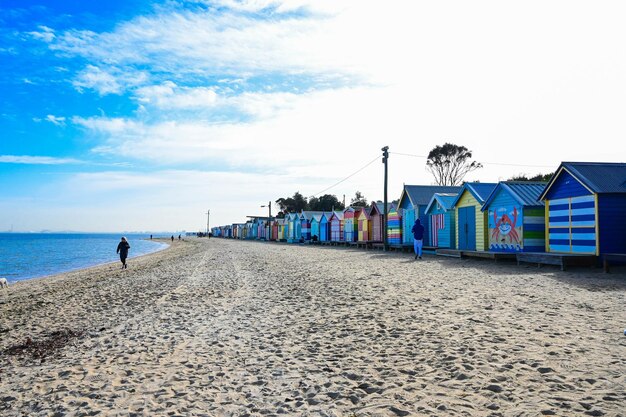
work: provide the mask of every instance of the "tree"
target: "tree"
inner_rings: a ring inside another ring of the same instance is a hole
[[[527,177],[526,174],[520,174],[511,178],[508,179],[508,181],[517,181],[538,182],[546,182],[550,181],[550,180],[554,174],[555,173],[541,174],[541,173],[531,177]]]
[[[364,207],[368,205],[367,199],[364,197],[360,191],[356,191],[355,196],[355,197],[351,199],[351,201],[350,205],[354,207]]]
[[[340,210],[344,210],[344,205],[338,199],[335,195],[325,194],[318,198],[313,196],[309,198],[309,209],[313,211],[323,211]]]
[[[466,147],[448,143],[446,143],[442,146],[437,146],[430,151],[426,162],[428,170],[434,175],[437,185],[448,186],[453,186],[460,185],[466,175],[470,172],[482,167],[481,163],[474,161],[469,162],[473,154]]]
[[[308,203],[305,197],[299,192],[295,192],[293,197],[284,198],[280,198],[275,201],[279,206],[280,210],[283,212],[289,212],[293,213],[308,209]]]

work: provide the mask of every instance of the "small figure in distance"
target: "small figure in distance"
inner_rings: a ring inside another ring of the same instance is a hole
[[[421,259],[422,257],[423,238],[424,232],[424,227],[421,223],[419,217],[415,222],[414,226],[412,228],[412,232],[414,236],[414,243],[415,259]]]
[[[151,233],[150,238],[151,241],[153,239],[153,235]]]
[[[179,233],[178,238],[179,242],[181,240],[181,236]]]
[[[117,252],[120,256],[120,259],[122,263],[122,269],[127,269],[126,259],[127,259],[130,246],[126,238],[125,237],[121,237],[121,241],[119,243],[117,247]]]
[[[171,239],[172,243],[174,241],[174,237],[172,234]]]

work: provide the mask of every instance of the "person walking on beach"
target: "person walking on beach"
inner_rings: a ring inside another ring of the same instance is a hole
[[[120,256],[120,259],[122,263],[122,269],[127,269],[126,259],[127,259],[130,246],[126,238],[125,237],[121,237],[121,241],[119,243],[117,247],[117,252]]]
[[[171,239],[172,243],[174,241],[174,237],[172,234]]]
[[[414,227],[413,225],[412,231],[414,238],[414,243],[415,259],[421,259],[422,257],[423,238],[424,232],[424,227],[421,223],[419,217],[415,222]]]

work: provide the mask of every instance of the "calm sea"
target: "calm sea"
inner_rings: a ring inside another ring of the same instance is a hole
[[[115,250],[122,234],[89,234],[21,233],[0,233],[0,277],[5,277],[10,282],[51,275],[120,260]],[[125,234],[131,246],[129,254],[130,258],[158,251],[164,249],[168,245],[148,240],[150,235]],[[133,268],[130,262],[129,267]]]

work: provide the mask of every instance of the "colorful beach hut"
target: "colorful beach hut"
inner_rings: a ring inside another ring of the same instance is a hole
[[[371,222],[370,211],[368,207],[364,207],[358,212],[357,219],[357,228],[358,232],[357,239],[358,242],[366,242],[371,241]]]
[[[429,235],[429,239],[430,245],[439,248],[455,249],[455,212],[453,207],[453,203],[457,196],[457,193],[435,193],[426,207],[424,212],[427,219],[428,229],[426,229]]]
[[[288,213],[285,218],[288,223],[288,236],[287,241],[290,243],[296,243],[300,241],[301,235],[301,224],[299,214],[295,213]]]
[[[546,252],[581,254],[590,254],[600,256],[609,253],[626,254],[626,163],[562,162],[552,178],[539,198],[545,202],[547,219],[546,230],[547,241]]]
[[[320,213],[316,213],[312,214],[310,222],[311,236],[311,240],[321,241],[320,230],[320,222],[322,217],[324,213],[322,212],[318,212]]]
[[[399,202],[399,209],[402,219],[402,244],[405,245],[413,246],[413,238],[412,229],[417,218],[419,218],[424,226],[425,230],[429,230],[428,217],[424,214],[427,206],[435,193],[457,193],[461,191],[461,187],[451,186],[434,186],[412,185],[404,185],[402,193]],[[429,237],[426,233],[424,239],[424,246],[430,246],[431,244]]]
[[[320,216],[324,212],[316,211],[302,211],[299,216],[301,224],[301,238],[305,241],[310,241],[312,238],[312,230],[311,223],[314,215]],[[319,240],[319,229],[316,235],[317,235]]]
[[[372,202],[369,209],[370,225],[370,242],[383,242],[383,235],[382,231],[383,227],[384,203]]]
[[[251,221],[247,221],[244,225],[243,232],[243,238],[248,240],[253,239],[253,225]]]
[[[277,231],[277,240],[280,241],[285,241],[286,239],[286,234],[285,219],[283,218],[278,218],[276,219]]]
[[[330,235],[331,237],[330,228],[330,222],[329,220],[332,214],[332,212],[324,212],[321,217],[320,220],[319,224],[320,234],[320,240],[321,242],[325,242],[330,241]]]
[[[475,251],[488,251],[488,229],[487,214],[481,210],[483,205],[488,197],[498,184],[494,183],[489,183],[467,182],[462,188],[453,203],[455,209],[456,229],[456,246],[458,250]]]
[[[343,240],[347,242],[352,242],[356,241],[357,233],[356,213],[355,209],[351,207],[347,207],[343,212]]]
[[[494,252],[545,252],[545,205],[539,198],[546,186],[547,182],[513,182],[509,181],[499,183],[486,200],[481,210],[487,213],[488,227],[488,250]]]
[[[329,220],[330,226],[330,241],[335,242],[340,242],[344,241],[344,213],[340,211],[336,211],[332,213],[332,214]]]
[[[387,234],[388,244],[393,246],[397,246],[402,245],[402,218],[399,210],[395,204],[391,204],[388,211],[387,216]]]

